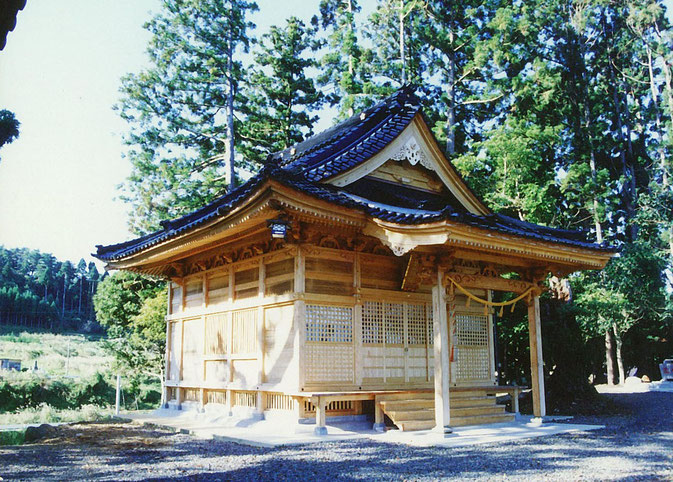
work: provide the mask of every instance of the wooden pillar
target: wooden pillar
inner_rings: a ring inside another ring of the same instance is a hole
[[[375,397],[375,401],[374,405],[375,409],[375,421],[373,426],[373,430],[380,432],[385,432],[386,430],[384,418],[384,414],[379,397]]]
[[[529,333],[531,368],[531,375],[533,402],[533,413],[535,417],[544,417],[546,413],[542,347],[539,296],[537,295],[532,297],[528,307]]]
[[[361,271],[360,254],[356,252],[354,256],[354,279],[353,284],[355,296],[355,304],[353,310],[353,331],[354,353],[354,383],[361,388],[364,372],[364,357],[362,331],[362,310],[361,287]]]
[[[259,262],[258,287],[258,298],[257,319],[256,334],[257,356],[257,363],[258,377],[257,381],[258,389],[256,403],[256,412],[262,416],[265,409],[266,399],[265,395],[261,390],[264,379],[264,321],[265,312],[263,304],[265,291],[265,269],[264,258],[261,258]]]
[[[314,402],[316,414],[316,426],[313,432],[317,435],[327,435],[326,422],[326,416],[325,409],[326,411],[327,401],[322,397],[314,397]]]
[[[453,432],[450,425],[449,380],[449,350],[448,343],[449,339],[446,300],[445,295],[444,274],[442,269],[438,270],[436,283],[432,288],[433,311],[434,353],[434,376],[435,398],[435,431],[446,434]]]
[[[184,343],[184,320],[180,320],[179,324],[180,326],[180,347],[179,362],[178,379],[178,383],[182,382],[183,378],[183,365]],[[182,390],[179,385],[176,389],[177,405],[178,410],[182,409]],[[183,311],[184,309],[184,286],[183,288]]]
[[[297,391],[303,391],[305,376],[304,370],[303,349],[305,338],[305,313],[306,313],[304,296],[305,292],[305,260],[302,248],[299,245],[297,251],[295,258],[294,275],[294,288],[296,299],[294,303],[293,318],[294,339],[293,342],[293,357],[297,372]]]

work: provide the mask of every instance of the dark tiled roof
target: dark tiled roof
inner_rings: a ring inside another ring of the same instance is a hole
[[[469,213],[449,192],[434,194],[366,178],[343,187],[318,182],[357,166],[381,150],[405,128],[420,108],[420,102],[408,86],[361,114],[354,117],[289,149],[272,155],[257,175],[235,190],[196,211],[175,220],[162,222],[163,230],[123,243],[107,246],[97,246],[96,258],[107,261],[119,260],[171,239],[225,215],[248,201],[267,181],[272,180],[319,199],[341,206],[361,211],[374,218],[401,224],[419,224],[447,220],[501,233],[567,245],[609,251],[613,249],[588,242],[584,232],[569,231],[535,225],[499,214],[479,215]]]
[[[400,134],[409,124],[421,107],[420,102],[414,93],[413,86],[405,86],[389,97],[370,108],[353,116],[341,123],[286,150],[273,154],[270,160],[283,168],[302,173],[307,180],[318,182],[348,170],[365,161],[381,150]]]

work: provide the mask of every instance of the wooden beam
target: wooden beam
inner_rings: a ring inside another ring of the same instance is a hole
[[[539,296],[533,296],[528,307],[529,333],[531,368],[531,375],[533,402],[533,412],[535,417],[544,417],[546,413],[543,362],[540,313]]]
[[[305,327],[305,278],[305,257],[303,247],[300,245],[297,250],[294,265],[294,289],[298,299],[294,301],[293,318],[294,339],[293,342],[293,352],[294,366],[296,370],[296,378],[297,382],[296,391],[302,391],[304,387],[304,382],[305,378],[303,357],[304,353]]]
[[[486,276],[475,274],[467,274],[455,272],[446,272],[445,279],[447,284],[451,283],[450,278],[464,288],[470,288],[512,292],[520,294],[531,288],[536,288],[535,284],[526,281],[496,277]]]
[[[447,317],[447,308],[445,295],[446,291],[444,283],[445,277],[442,271],[438,269],[436,283],[432,288],[433,306],[434,359],[435,415],[435,431],[445,434],[453,432],[450,425],[449,386],[449,350],[448,343],[449,337]]]

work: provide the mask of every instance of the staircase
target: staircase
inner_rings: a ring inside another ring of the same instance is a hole
[[[427,430],[435,427],[434,398],[434,392],[421,392],[417,393],[400,393],[377,396],[383,411],[401,431]],[[451,427],[508,422],[513,421],[515,417],[513,413],[505,412],[505,406],[496,404],[495,395],[486,395],[481,391],[475,390],[450,393],[450,423]]]

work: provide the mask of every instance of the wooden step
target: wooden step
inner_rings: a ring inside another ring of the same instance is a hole
[[[397,424],[399,421],[420,420],[434,420],[435,415],[433,407],[429,409],[410,410],[396,411],[392,411],[386,412],[391,419]]]
[[[414,420],[434,420],[435,415],[434,410],[434,406],[433,408],[386,411],[387,415],[396,423]],[[451,418],[457,417],[458,418],[462,417],[479,416],[494,415],[506,413],[505,406],[497,405],[495,406],[483,406],[459,408],[451,408],[450,411]]]
[[[456,408],[450,407],[450,414],[451,418],[456,417],[472,416],[476,416],[507,413],[505,411],[505,406],[501,405],[495,405],[491,406],[482,406],[470,407]]]
[[[501,414],[496,414],[476,416],[458,417],[451,417],[450,426],[454,427],[463,426],[478,425],[500,423],[510,422],[514,420],[514,414],[506,413]],[[401,421],[396,424],[400,430],[405,431],[428,430],[434,428],[435,424],[434,418],[430,420],[411,420]]]
[[[434,392],[428,391],[426,392],[409,392],[393,393],[381,395],[377,395],[377,399],[382,401],[403,400],[408,400],[412,399],[417,400],[434,400]]]
[[[493,414],[473,416],[455,417],[451,417],[450,422],[450,426],[455,427],[461,426],[478,425],[511,422],[515,420],[515,414],[504,412],[499,414]]]
[[[496,404],[496,398],[491,396],[481,396],[479,397],[467,397],[454,399],[452,396],[450,399],[450,408],[457,408],[479,406],[491,406]]]
[[[434,428],[435,424],[434,418],[431,420],[413,420],[400,422],[396,424],[400,430],[405,431],[426,430]]]
[[[381,401],[381,405],[385,412],[389,410],[394,411],[409,409],[432,408],[434,411],[434,400],[420,399],[411,399],[407,400],[387,400]]]

